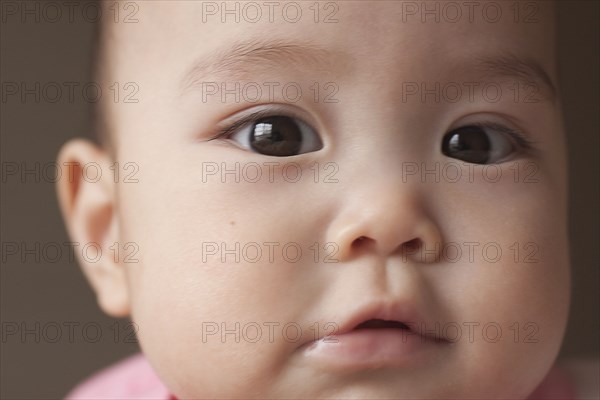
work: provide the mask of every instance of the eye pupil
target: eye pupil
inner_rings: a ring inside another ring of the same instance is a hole
[[[442,147],[442,152],[447,156],[460,159],[470,163],[483,164],[489,160],[491,148],[491,144],[487,135],[481,128],[473,126],[468,126],[460,128],[449,133],[444,139]]]
[[[300,151],[302,143],[302,133],[300,128],[294,120],[290,118],[282,116],[275,116],[258,120],[254,123],[250,133],[250,146],[256,151],[266,155],[279,156],[283,156],[296,155]]]

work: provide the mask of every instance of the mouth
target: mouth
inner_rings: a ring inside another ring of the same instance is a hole
[[[439,334],[439,332],[422,330],[418,325],[410,322],[404,322],[395,320],[373,319],[369,319],[359,324],[353,329],[345,334],[360,331],[369,331],[373,334],[376,334],[380,331],[385,331],[391,333],[395,332],[398,335],[405,339],[410,335],[418,337],[422,341],[429,341],[437,343],[447,343],[451,342]]]
[[[428,327],[432,327],[432,323],[427,323],[422,314],[413,304],[405,302],[373,303],[358,309],[347,319],[342,323],[338,332],[334,332],[334,335],[342,335],[356,332],[369,331],[375,333],[379,331],[394,331],[400,334],[420,337],[424,340],[442,341],[446,341],[444,337],[439,336],[435,330],[427,329]]]
[[[423,321],[416,310],[406,304],[389,303],[385,304],[378,303],[359,309],[341,325],[341,329],[312,341],[305,348],[305,356],[317,365],[321,366],[326,369],[333,369],[345,371],[379,368],[402,368],[414,366],[427,360],[432,360],[436,352],[440,351],[448,341],[433,334],[415,321]]]
[[[361,323],[354,328],[354,330],[375,329],[391,329],[410,330],[410,327],[406,324],[402,322],[398,321],[390,320],[374,319],[370,319],[362,323]]]

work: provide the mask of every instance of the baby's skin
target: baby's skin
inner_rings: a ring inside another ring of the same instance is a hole
[[[135,84],[137,104],[103,98],[105,144],[102,148],[82,140],[71,141],[62,149],[58,162],[99,163],[105,172],[98,182],[79,178],[59,182],[59,197],[70,234],[77,242],[98,242],[106,255],[98,262],[79,259],[104,311],[114,316],[133,318],[143,353],[176,398],[288,398],[527,399],[554,365],[563,338],[569,307],[566,144],[561,112],[556,63],[554,9],[551,2],[457,2],[460,15],[443,2],[429,2],[433,14],[425,15],[422,2],[374,1],[237,3],[205,2],[151,2],[138,2],[137,23],[104,23],[101,81]]]

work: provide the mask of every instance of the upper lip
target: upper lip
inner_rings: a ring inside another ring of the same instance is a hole
[[[441,332],[438,332],[431,321],[428,323],[421,315],[414,306],[406,302],[382,302],[372,302],[358,308],[345,319],[334,332],[322,337],[344,335],[354,330],[360,325],[368,321],[376,320],[400,323],[405,325],[415,334],[434,341],[449,341],[441,336]]]

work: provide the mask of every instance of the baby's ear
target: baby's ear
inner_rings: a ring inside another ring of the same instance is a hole
[[[99,305],[107,314],[117,317],[128,316],[130,309],[127,281],[123,263],[113,257],[121,252],[114,252],[114,246],[119,246],[120,234],[118,216],[116,212],[116,185],[113,181],[110,168],[111,160],[108,154],[89,141],[76,139],[65,144],[59,154],[57,162],[63,172],[57,183],[58,197],[63,217],[70,237],[75,242],[74,249],[78,261],[96,293]]]

